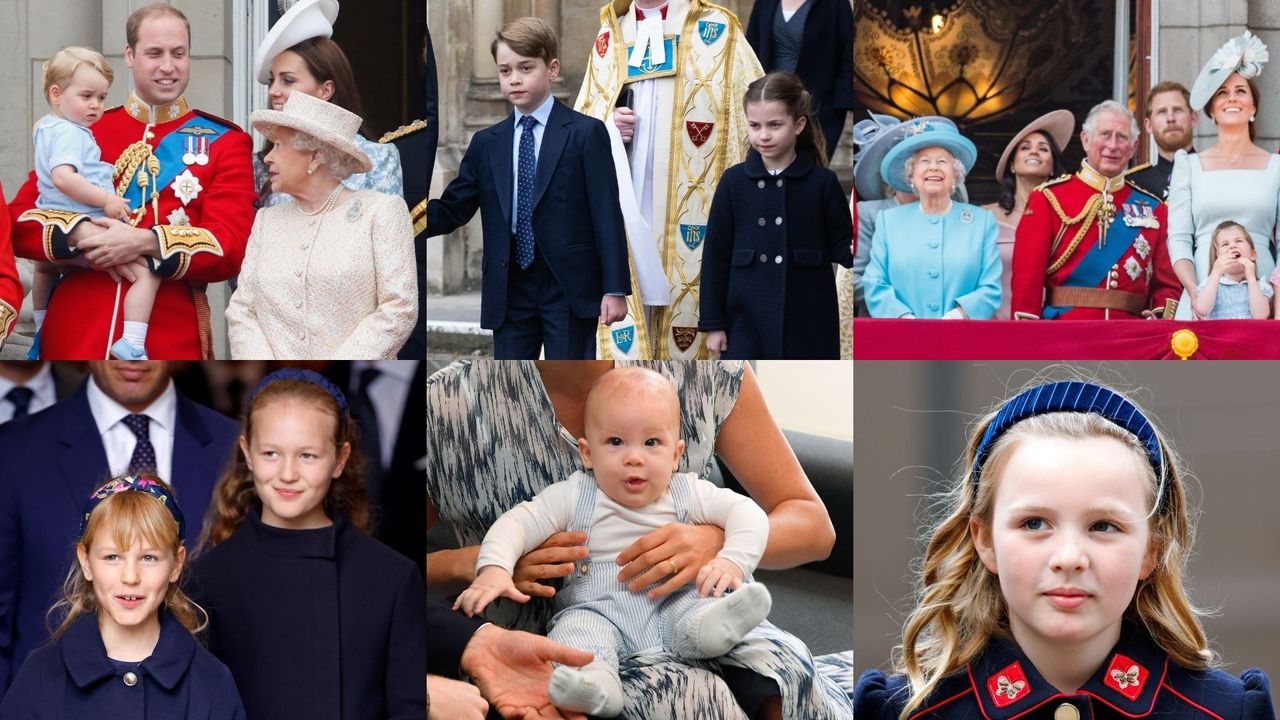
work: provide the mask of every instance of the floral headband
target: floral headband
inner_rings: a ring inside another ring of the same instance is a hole
[[[185,542],[185,521],[184,516],[173,495],[159,482],[153,477],[145,475],[132,475],[112,479],[96,489],[89,499],[85,507],[80,526],[79,535],[83,538],[91,514],[96,507],[109,497],[122,492],[141,492],[156,498],[170,513],[178,525],[178,538],[180,542]]]
[[[1065,381],[1036,386],[1023,391],[1005,403],[987,427],[975,454],[971,477],[975,499],[982,469],[992,446],[1004,433],[1017,423],[1035,416],[1057,412],[1072,412],[1097,414],[1136,436],[1145,451],[1146,458],[1155,471],[1157,478],[1163,478],[1164,457],[1155,429],[1143,413],[1127,399],[1109,389],[1090,383],[1075,381]],[[1167,514],[1167,491],[1162,483],[1158,507],[1159,514]]]
[[[1240,36],[1231,39],[1218,49],[1201,71],[1190,92],[1190,104],[1193,111],[1200,111],[1209,101],[1228,76],[1237,72],[1246,79],[1252,79],[1260,75],[1263,66],[1270,58],[1266,47],[1259,38],[1246,31]]]
[[[265,376],[253,387],[248,396],[246,407],[251,407],[255,396],[268,385],[278,380],[298,380],[316,385],[332,396],[338,406],[341,417],[345,420],[348,415],[348,404],[344,394],[332,381],[320,374],[310,370],[299,368],[285,368],[273,372]]]

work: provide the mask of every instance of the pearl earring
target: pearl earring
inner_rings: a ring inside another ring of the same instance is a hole
[[[1251,115],[1250,120],[1251,123],[1255,122],[1256,118],[1256,113],[1255,115]]]
[[[308,167],[306,174],[309,176],[313,175],[314,169],[313,167]]]

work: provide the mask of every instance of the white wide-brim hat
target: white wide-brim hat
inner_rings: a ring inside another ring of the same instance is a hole
[[[282,52],[306,40],[318,37],[332,37],[333,27],[339,12],[338,0],[300,0],[281,17],[270,30],[255,54],[254,66],[257,82],[268,85],[271,66],[274,58]]]
[[[270,135],[274,128],[285,127],[310,135],[331,148],[347,155],[358,163],[359,172],[368,172],[372,166],[370,158],[355,144],[354,140],[363,120],[357,115],[335,104],[298,92],[292,92],[281,111],[269,110],[255,111],[250,117],[252,126],[265,135]]]

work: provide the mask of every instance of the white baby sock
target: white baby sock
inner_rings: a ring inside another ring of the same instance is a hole
[[[615,717],[621,714],[623,707],[623,693],[617,672],[606,664],[594,662],[581,670],[563,665],[555,668],[548,686],[549,697],[556,706],[562,709],[586,713],[598,717]]]
[[[123,323],[123,336],[130,344],[139,349],[145,350],[145,343],[148,327],[148,323],[125,321]]]
[[[767,617],[771,607],[771,597],[767,589],[760,583],[750,583],[717,600],[701,611],[696,631],[693,638],[700,657],[718,657],[727,652]]]

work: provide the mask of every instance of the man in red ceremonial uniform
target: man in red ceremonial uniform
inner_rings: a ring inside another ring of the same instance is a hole
[[[213,357],[209,305],[205,293],[206,284],[227,280],[239,272],[254,214],[250,137],[231,122],[188,107],[183,95],[189,79],[190,26],[182,12],[159,2],[136,10],[127,20],[125,60],[134,78],[134,89],[125,105],[106,112],[91,128],[105,162],[116,162],[116,187],[134,211],[133,224],[58,211],[33,209],[38,193],[34,172],[17,194],[10,208],[15,252],[21,257],[65,263],[83,257],[91,269],[69,266],[49,304],[40,340],[42,356],[51,359],[102,359],[122,332],[122,302],[129,281],[117,282],[109,271],[143,256],[162,281],[151,316],[147,347],[151,359],[195,359]],[[70,236],[78,224],[88,221],[107,229],[90,237]]]
[[[1160,199],[1125,181],[1124,172],[1136,148],[1137,123],[1127,108],[1109,99],[1091,109],[1080,136],[1086,155],[1079,172],[1045,183],[1031,193],[1016,235],[1011,284],[1013,318],[1018,319],[1103,319],[1165,316],[1167,301],[1176,301],[1182,288],[1173,272],[1167,249],[1166,209]]]
[[[16,321],[25,292],[17,272],[10,241],[9,218],[4,202],[3,189],[0,187],[0,347],[2,347]]]

